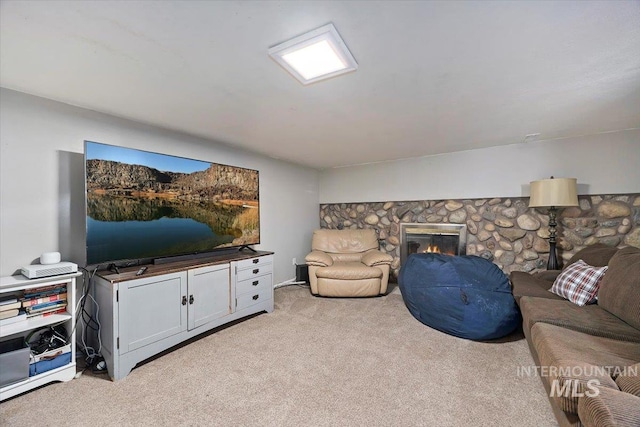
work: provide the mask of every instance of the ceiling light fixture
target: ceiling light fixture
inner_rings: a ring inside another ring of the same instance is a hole
[[[269,48],[268,53],[274,60],[303,84],[305,85],[357,70],[358,65],[332,23],[324,26],[285,42]]]

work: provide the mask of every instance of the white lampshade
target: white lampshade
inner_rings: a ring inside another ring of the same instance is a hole
[[[552,178],[530,182],[530,198],[529,207],[555,207],[578,206],[577,189],[577,178]]]

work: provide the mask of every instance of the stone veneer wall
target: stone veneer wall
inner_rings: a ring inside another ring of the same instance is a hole
[[[396,202],[324,204],[320,206],[320,228],[343,229],[374,228],[379,235],[381,250],[393,256],[392,271],[396,279],[400,268],[400,223],[455,223],[467,225],[467,254],[480,256],[492,261],[507,273],[517,270],[527,272],[546,269],[549,249],[548,236],[548,212],[544,209],[528,208],[528,198],[495,198],[489,199],[439,200],[408,201]],[[621,195],[596,195],[579,197],[579,206],[562,209],[558,211],[557,241],[558,256],[561,264],[583,247],[597,243],[613,246],[630,245],[640,247],[640,193]]]

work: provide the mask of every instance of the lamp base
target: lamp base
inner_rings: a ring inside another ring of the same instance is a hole
[[[558,270],[558,263],[556,251],[556,225],[557,227],[556,216],[557,209],[554,205],[549,208],[549,231],[550,235],[549,242],[550,246],[549,257],[547,266],[547,270]]]
[[[550,242],[550,246],[549,257],[547,265],[547,270],[557,270],[559,269],[556,251],[556,243],[554,242]]]

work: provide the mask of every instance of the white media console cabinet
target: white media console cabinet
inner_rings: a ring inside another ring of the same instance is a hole
[[[139,363],[186,340],[229,322],[263,311],[272,312],[274,307],[273,290],[273,252],[235,252],[213,257],[149,266],[145,273],[137,277],[138,266],[122,269],[119,274],[97,272],[93,279],[95,296],[99,306],[100,335],[102,342],[101,352],[106,362],[108,372],[112,380],[123,379]]]

